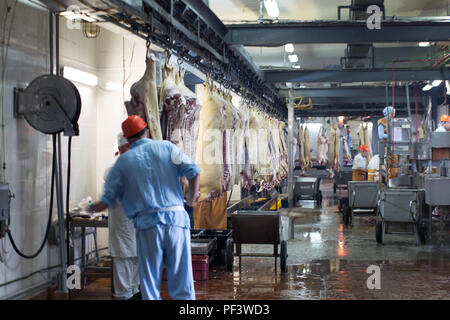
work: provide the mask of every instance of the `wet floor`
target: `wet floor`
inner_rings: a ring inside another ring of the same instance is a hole
[[[312,202],[304,201],[301,206],[289,211],[285,209],[282,214],[294,218],[294,239],[287,240],[288,248],[287,272],[282,273],[278,264],[276,271],[274,258],[242,257],[242,266],[238,267],[238,258],[235,258],[233,272],[226,271],[224,267],[210,267],[208,281],[195,281],[196,299],[283,299],[287,300],[298,299],[450,299],[450,234],[448,226],[442,235],[435,232],[429,244],[416,246],[411,226],[395,225],[390,227],[390,233],[385,236],[385,246],[378,244],[375,240],[374,214],[368,213],[355,215],[352,227],[344,227],[341,215],[337,210],[338,198],[347,195],[345,190],[340,191],[334,196],[331,182],[324,181],[321,186],[324,199],[321,208],[315,208]],[[99,279],[89,283],[86,289],[76,295],[74,299],[111,299],[109,288],[110,279]],[[273,245],[243,245],[243,253],[273,253]],[[369,265],[379,269],[379,282],[375,281],[375,274],[367,273]],[[162,297],[168,300],[167,283],[163,282]],[[368,289],[368,281],[370,286],[377,286],[381,289]],[[39,296],[44,299],[57,297]],[[403,234],[392,234],[391,232],[403,232]]]

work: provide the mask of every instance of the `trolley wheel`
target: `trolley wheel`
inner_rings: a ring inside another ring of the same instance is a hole
[[[381,221],[377,221],[376,226],[376,239],[377,243],[382,244],[382,223]]]
[[[225,257],[225,261],[226,267],[228,271],[232,271],[233,270],[234,256],[233,246],[233,242],[231,238],[228,238],[226,242],[226,248],[225,253],[226,253]]]
[[[428,236],[428,226],[427,221],[420,221],[418,229],[419,239],[421,244],[426,244]]]
[[[280,265],[282,273],[287,271],[287,242],[283,240],[281,243],[280,258]]]
[[[344,223],[347,228],[352,223],[352,219],[351,214],[352,216],[351,208],[345,204],[343,213],[344,217]]]
[[[344,220],[342,220],[345,225],[346,223],[346,214],[348,206],[346,203],[343,203],[340,209],[340,210],[342,213],[342,219]]]
[[[317,206],[320,206],[322,203],[322,192],[319,190],[316,197],[317,197],[316,203],[317,201]]]
[[[333,191],[335,195],[337,190],[337,185],[335,182],[333,185]]]

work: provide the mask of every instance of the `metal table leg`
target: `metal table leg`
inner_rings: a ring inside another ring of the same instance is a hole
[[[86,279],[87,277],[86,272],[87,274],[86,265],[86,240],[85,233],[86,235],[85,228],[86,227],[81,227],[81,241],[82,249],[81,247],[82,261],[82,266],[81,270],[82,276],[82,288],[85,288],[86,284]]]

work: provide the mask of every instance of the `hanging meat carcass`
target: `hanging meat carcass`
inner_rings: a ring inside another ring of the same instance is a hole
[[[251,108],[245,105],[241,113],[242,114],[243,134],[244,137],[243,141],[244,147],[241,164],[242,165],[241,172],[241,185],[247,189],[254,185],[253,173],[252,168],[251,158],[250,151],[251,153],[250,140],[250,118]]]
[[[307,125],[306,124],[303,131],[304,133],[304,137],[303,142],[304,140],[304,146],[303,150],[304,154],[304,162],[303,169],[305,170],[309,170],[311,166],[310,151],[310,142],[309,131],[307,127]]]
[[[206,84],[202,86],[202,107],[200,113],[200,124],[198,144],[196,155],[196,162],[201,167],[202,171],[200,177],[200,196],[199,201],[208,201],[221,196],[223,189],[223,116],[224,108],[222,103],[223,99],[219,97],[216,89]]]
[[[186,87],[184,83],[184,76],[182,73],[178,73],[179,77],[176,79],[177,85],[186,102],[181,125],[182,130],[182,144],[184,153],[191,159],[195,159],[197,142],[199,133],[199,119],[201,108],[201,103],[197,98],[196,94]]]
[[[281,163],[281,179],[283,179],[287,177],[288,173],[288,150],[286,142],[286,135],[285,131],[286,125],[284,122],[280,121],[278,123],[279,131],[280,143]]]
[[[156,83],[156,57],[152,54],[146,59],[146,69],[142,78],[137,82],[132,85],[130,90],[131,96],[131,100],[125,102],[125,105],[128,115],[137,115],[143,118],[148,123],[150,136],[153,140],[162,140],[162,132],[160,122],[160,114],[158,104],[158,99]]]
[[[344,163],[350,163],[352,160],[352,156],[350,150],[348,141],[348,137],[346,136],[345,135],[342,139],[343,145],[343,159]]]
[[[223,101],[220,102],[223,104],[223,168],[224,167],[223,171],[224,175],[223,180],[223,191],[229,191],[232,186],[233,169],[232,162],[232,130],[236,120],[234,117],[234,112],[231,100],[231,96],[226,95],[222,92],[217,92]]]
[[[303,170],[305,161],[304,154],[304,140],[303,127],[301,124],[299,127],[298,139],[299,151],[299,165]]]
[[[163,139],[168,140],[180,147],[183,151],[182,140],[182,123],[184,118],[184,114],[186,106],[186,99],[182,94],[176,82],[174,65],[165,64],[162,68],[162,84],[160,90],[160,104],[162,125]]]
[[[328,160],[328,140],[325,136],[323,127],[321,127],[319,131],[317,142],[316,151],[316,161],[317,161],[319,165],[324,166],[327,164]]]

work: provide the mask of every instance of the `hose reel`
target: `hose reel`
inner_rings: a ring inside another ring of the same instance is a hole
[[[54,134],[64,132],[65,136],[79,136],[78,120],[81,112],[81,100],[79,92],[73,83],[61,76],[49,75],[41,75],[33,80],[25,90],[15,90],[16,99],[15,100],[15,117],[23,115],[26,121],[35,129],[46,134]]]

